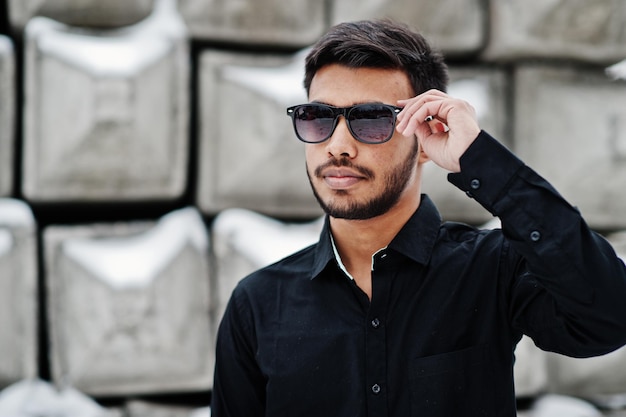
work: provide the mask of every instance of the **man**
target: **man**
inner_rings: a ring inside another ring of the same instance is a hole
[[[551,186],[479,127],[472,106],[445,93],[448,72],[441,56],[432,50],[420,35],[390,21],[365,21],[336,25],[313,48],[306,60],[305,85],[311,103],[288,108],[298,138],[305,142],[306,169],[315,195],[328,216],[318,243],[245,278],[234,291],[219,330],[212,408],[213,416],[349,417],[362,416],[512,416],[516,415],[513,379],[514,347],[525,333],[542,349],[577,357],[605,354],[626,344],[626,268],[604,239],[590,231],[579,214]],[[423,165],[428,159],[451,172],[448,180],[502,220],[502,230],[483,231],[461,224],[442,222],[431,200],[419,192]]]

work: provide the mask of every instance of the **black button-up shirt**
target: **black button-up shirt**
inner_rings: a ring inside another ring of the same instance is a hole
[[[483,131],[461,158],[461,173],[449,174],[449,180],[502,220],[503,230],[481,231],[460,223],[443,223],[429,197],[423,195],[420,206],[390,244],[372,257],[372,302],[340,269],[333,252],[328,220],[318,243],[247,277],[235,288],[219,330],[212,407],[212,416],[257,417],[462,416],[515,416],[513,376],[514,348],[524,333],[543,349],[578,357],[608,353],[626,342],[626,269],[605,240],[588,229],[577,210],[564,201],[549,184]]]

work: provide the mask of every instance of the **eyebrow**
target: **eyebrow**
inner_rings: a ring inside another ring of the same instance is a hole
[[[374,101],[369,101],[357,102],[345,107],[349,107],[357,105],[366,104],[385,104],[385,103],[381,101],[376,100]],[[310,104],[321,104],[333,107],[339,107],[323,101],[317,100],[315,100],[310,102]]]

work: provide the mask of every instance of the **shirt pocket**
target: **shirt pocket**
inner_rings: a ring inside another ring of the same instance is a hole
[[[461,350],[425,357],[417,358],[413,360],[410,367],[411,405],[411,416],[417,416],[491,416],[495,416],[493,377],[488,360],[488,346],[480,345]]]

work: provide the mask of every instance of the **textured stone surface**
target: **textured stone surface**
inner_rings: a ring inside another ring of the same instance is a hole
[[[31,18],[37,15],[45,16],[70,25],[88,27],[118,27],[136,23],[149,15],[156,0],[108,0],[104,1],[98,0],[7,0],[9,5],[9,18],[14,29],[21,30]]]
[[[194,208],[187,208],[170,213],[155,223],[124,223],[78,226],[51,226],[44,230],[52,372],[54,382],[68,384],[83,392],[95,395],[128,395],[134,393],[156,393],[207,389],[211,386],[214,357],[210,332],[209,304],[208,239],[202,219]]]
[[[436,46],[447,54],[452,55],[466,54],[478,51],[485,41],[485,30],[487,19],[487,11],[482,6],[483,2],[478,0],[356,0],[332,0],[331,18],[333,25],[342,21],[350,21],[363,19],[387,17],[404,22],[419,30]]]
[[[107,409],[100,406],[97,402],[70,386],[56,387],[46,381],[34,377],[34,379],[26,379],[13,384],[0,392],[0,415],[15,417],[29,417],[34,416],[53,417],[127,417],[118,409]]]
[[[37,272],[36,225],[30,208],[19,200],[0,198],[0,350],[2,357],[0,364],[0,388],[26,378],[36,377],[37,369],[36,347],[37,343]]]
[[[72,26],[107,28],[125,26],[134,24],[146,18],[152,11],[155,0],[109,0],[105,1],[93,0],[45,0],[38,12],[39,15],[48,17]],[[156,2],[161,2],[164,0],[156,0]]]
[[[0,196],[8,196],[11,192],[13,177],[13,159],[15,116],[15,62],[13,45],[10,39],[4,36],[0,35]]]
[[[30,19],[35,16],[38,10],[46,0],[6,0],[8,7],[8,16],[12,27],[14,31],[19,32],[23,29]]]
[[[523,337],[516,347],[515,353],[514,378],[516,395],[519,397],[533,397],[542,394],[546,390],[548,382],[548,375],[546,363],[547,361],[547,354],[535,346],[533,340],[526,336]]]
[[[266,266],[318,241],[323,224],[323,218],[314,221],[300,224],[282,222],[249,210],[239,209],[229,209],[223,211],[214,219],[211,231],[215,261],[216,278],[212,290],[215,322],[218,323],[234,288],[239,281],[247,275],[260,268]]]
[[[304,160],[304,144],[297,140],[285,109],[290,105],[306,102],[306,96],[302,86],[303,70],[302,56],[289,57],[241,54],[212,51],[202,52],[200,59],[200,102],[199,121],[200,141],[197,202],[201,210],[208,214],[215,214],[224,209],[235,207],[251,209],[273,215],[302,216],[315,216],[322,213],[312,195],[306,175]]]
[[[616,351],[606,355],[598,357],[581,359],[571,358],[555,354],[548,354],[547,360],[550,392],[554,392],[586,398],[600,397],[612,394],[626,394],[626,348],[622,348]]]
[[[626,226],[626,197],[623,192],[626,181],[626,82],[622,80],[611,80],[600,70],[575,70],[568,68],[533,66],[520,66],[515,76],[515,148],[524,161],[550,181],[573,205],[578,206],[588,223],[593,227],[603,229],[618,229]]]
[[[168,199],[180,196],[185,188],[187,152],[189,58],[184,26],[170,1],[143,22],[123,30],[86,32],[60,24],[46,18],[35,18],[27,25],[25,39],[26,69],[25,80],[23,192],[29,199],[43,201],[80,201]]]
[[[304,46],[313,43],[326,29],[325,18],[326,10],[325,1],[292,0],[288,3],[278,0],[179,0],[179,8],[189,28],[192,37],[198,39],[253,44]]]
[[[509,60],[532,57],[553,58],[570,58],[595,62],[613,62],[626,56],[626,32],[623,25],[626,20],[626,3],[622,0],[512,0],[508,1],[490,0],[489,4],[491,14],[489,43],[485,56],[492,59],[504,59]]]
[[[126,413],[126,417],[207,417],[211,416],[208,412],[201,414],[195,409],[189,407],[179,406],[172,406],[149,402],[147,401],[134,400],[128,402],[125,408]]]
[[[464,68],[450,67],[450,74],[451,81],[448,92],[452,95],[469,101],[476,110],[480,126],[505,145],[509,145],[509,139],[506,126],[509,121],[506,113],[507,89],[507,80],[503,72],[498,70],[477,68]],[[463,221],[476,224],[489,220],[493,216],[464,193],[447,181],[447,172],[429,161],[424,167],[422,192],[426,193],[433,199],[444,218],[450,220]]]

